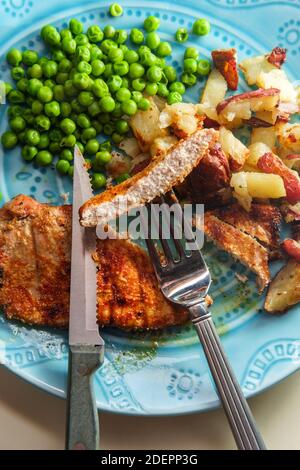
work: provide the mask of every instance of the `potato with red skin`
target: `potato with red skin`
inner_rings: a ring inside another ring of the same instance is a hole
[[[219,103],[216,109],[218,114],[221,114],[229,105],[246,101],[250,101],[250,109],[252,103],[253,106],[253,101],[261,98],[265,98],[274,97],[275,99],[275,103],[278,104],[279,102],[279,90],[274,88],[266,89],[259,88],[259,89],[234,95],[226,99]],[[259,107],[260,109],[254,108],[253,111],[258,111],[263,109],[264,103]],[[276,106],[273,104],[268,105],[268,110],[273,108]]]
[[[285,239],[281,245],[284,250],[289,256],[293,258],[297,261],[300,262],[300,243],[295,240],[291,239]]]
[[[228,86],[231,90],[237,90],[239,77],[238,76],[237,62],[236,58],[237,54],[236,49],[233,48],[229,49],[221,49],[212,51],[211,55],[212,55],[213,62],[215,66],[223,76],[227,82]]]
[[[288,168],[283,162],[280,158],[271,152],[267,152],[262,156],[259,159],[257,163],[257,167],[261,170],[266,173],[276,174],[282,177],[286,191],[286,198],[289,203],[293,204],[300,201],[300,180],[296,173]]]
[[[279,47],[275,47],[267,57],[268,62],[275,66],[275,67],[280,68],[286,60],[286,57],[287,49]]]

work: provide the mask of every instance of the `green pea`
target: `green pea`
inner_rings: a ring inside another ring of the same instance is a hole
[[[167,84],[159,83],[158,86],[157,94],[162,97],[164,98],[168,96],[169,95],[169,91],[166,85]]]
[[[184,57],[185,59],[190,58],[197,60],[199,55],[199,53],[195,47],[189,47],[185,49]]]
[[[158,87],[157,83],[148,83],[146,86],[145,91],[148,95],[152,96],[156,95],[158,91]]]
[[[96,79],[93,84],[92,89],[92,91],[96,97],[101,98],[109,94],[109,90],[108,86],[104,80],[102,79]]]
[[[161,42],[158,46],[156,51],[156,55],[159,57],[165,57],[171,55],[172,51],[172,49],[171,45],[167,42]]]
[[[132,81],[132,88],[137,91],[143,91],[146,85],[146,81],[140,78],[137,78]]]
[[[182,43],[186,42],[189,36],[188,34],[188,30],[185,28],[184,27],[177,29],[177,30],[175,34],[176,41],[180,42],[178,43]]]
[[[94,60],[93,60],[91,64],[92,70],[92,72],[93,76],[97,77],[103,74],[103,73],[105,69],[105,65],[102,60],[96,59]]]
[[[157,57],[152,53],[148,51],[146,51],[140,53],[140,63],[144,66],[150,67],[156,64]]]
[[[123,10],[122,6],[116,3],[112,3],[109,8],[109,12],[111,16],[116,17],[121,16],[123,14]]]
[[[211,28],[210,25],[209,21],[203,18],[196,20],[193,25],[193,29],[192,30],[194,34],[199,35],[201,36],[206,35],[209,33]]]
[[[89,39],[87,35],[83,33],[81,33],[75,36],[75,41],[77,46],[88,46],[89,44]]]
[[[21,151],[22,156],[25,161],[31,161],[34,159],[38,152],[38,149],[34,146],[25,145],[22,149],[22,153]]]
[[[185,72],[186,73],[183,73],[181,77],[182,83],[189,87],[195,85],[197,81],[197,77],[193,73],[189,73]]]
[[[45,79],[44,86],[45,86],[49,87],[52,91],[53,89],[56,84],[56,82],[55,81],[51,79],[47,79],[46,81]]]
[[[84,129],[81,134],[81,137],[82,141],[86,143],[87,142],[92,139],[93,139],[97,136],[97,132],[95,128],[93,127],[89,127],[91,128]]]
[[[10,103],[15,104],[20,104],[25,102],[25,97],[24,93],[18,90],[11,90],[8,96],[8,99]]]
[[[208,60],[204,59],[202,59],[198,61],[197,68],[197,72],[200,76],[204,76],[208,75],[211,69],[211,64]]]
[[[41,66],[37,63],[28,69],[27,74],[32,78],[40,79],[43,75],[43,71]]]
[[[73,80],[67,80],[65,83],[64,87],[65,89],[65,93],[68,97],[72,97],[76,95],[77,95],[77,90],[75,86],[73,84]]]
[[[116,95],[117,100],[120,102],[124,102],[131,99],[131,93],[129,89],[121,87],[117,92]]]
[[[126,31],[124,30],[118,30],[115,32],[114,39],[117,43],[117,44],[121,45],[125,43],[127,39],[128,36]]]
[[[53,156],[52,155],[49,151],[43,150],[42,150],[38,152],[36,156],[36,160],[37,164],[44,167],[45,166],[47,166],[51,164],[53,160]]]
[[[4,89],[5,93],[5,96],[7,96],[13,88],[11,84],[6,82],[4,84],[5,91]]]
[[[29,80],[26,78],[20,78],[22,79],[18,80],[17,85],[17,89],[24,93],[27,91]]]
[[[104,112],[111,112],[114,110],[115,106],[115,100],[110,96],[106,96],[102,98],[101,98],[100,102],[99,102],[101,110]]]
[[[51,101],[53,97],[53,92],[50,87],[43,86],[39,88],[37,92],[37,96],[40,101],[44,103],[47,103]]]
[[[63,51],[70,55],[75,53],[76,51],[77,44],[75,40],[76,39],[72,39],[65,37],[62,41],[62,47]]]
[[[58,85],[56,85],[53,90],[53,95],[55,100],[60,102],[64,101],[65,97],[64,86],[60,84]]]
[[[130,64],[132,64],[138,62],[139,58],[139,57],[138,53],[134,50],[127,50],[124,55],[124,60]]]
[[[149,68],[147,72],[147,79],[151,82],[152,82],[156,83],[160,81],[162,77],[162,70],[157,66],[153,66]]]
[[[197,70],[197,62],[196,60],[191,58],[186,58],[188,59],[184,59],[183,66],[185,72],[190,73],[195,73]]]
[[[50,142],[49,147],[48,145],[48,150],[53,154],[58,154],[60,152],[61,148],[59,143],[57,142]]]
[[[61,38],[62,40],[65,39],[73,39],[73,35],[71,31],[67,28],[65,28],[60,31]]]
[[[106,186],[107,181],[105,175],[101,173],[94,173],[92,176],[92,185],[95,190],[101,189],[102,188]]]
[[[139,91],[134,91],[130,94],[132,95],[132,98],[137,104],[139,100],[143,98],[143,94]],[[147,88],[146,91],[147,93]]]
[[[90,84],[90,80],[89,76],[85,73],[75,73],[73,80],[73,83],[76,88],[81,90],[85,90],[89,88]]]
[[[40,135],[40,141],[38,145],[36,146],[40,149],[46,149],[48,148],[50,144],[50,140],[47,133],[44,133]]]
[[[72,18],[69,23],[69,27],[72,33],[75,35],[81,34],[83,31],[83,25],[81,22],[74,18]]]
[[[59,33],[56,28],[50,25],[47,25],[42,28],[41,35],[44,41],[51,46],[56,46],[60,44],[61,38],[60,34]]]
[[[61,159],[56,163],[56,170],[62,175],[67,175],[70,168],[70,164],[67,160]]]
[[[185,92],[185,87],[183,83],[177,81],[175,82],[174,82],[170,85],[169,90],[171,92],[173,92],[180,93],[182,96]]]
[[[71,105],[67,102],[65,101],[60,104],[61,112],[61,116],[64,118],[69,117],[72,111]]]
[[[159,28],[160,22],[159,18],[151,15],[144,20],[144,28],[147,32],[151,32],[156,30]]]
[[[115,63],[113,67],[115,73],[121,76],[122,76],[126,75],[129,71],[129,65],[128,63],[124,61],[120,61],[120,62]],[[131,64],[134,65],[138,65],[136,64]]]
[[[102,125],[98,120],[94,119],[91,123],[92,127],[96,129],[97,134],[100,134],[102,131],[103,127]]]
[[[63,137],[60,143],[60,147],[65,147],[70,148],[74,147],[76,143],[76,139],[75,135],[70,135]]]
[[[114,27],[110,25],[106,25],[104,29],[104,34],[105,38],[110,39],[114,38],[115,33],[115,29]]]
[[[13,105],[8,108],[8,117],[11,119],[17,116],[21,116],[23,112],[23,108],[21,106],[17,105]]]
[[[42,132],[44,131],[48,131],[50,129],[51,125],[50,119],[46,116],[42,115],[40,115],[35,118],[35,125],[38,130]]]
[[[76,113],[80,113],[84,112],[84,106],[82,106],[79,102],[77,98],[74,98],[71,102],[71,106],[73,111]]]
[[[52,52],[52,59],[57,62],[61,62],[62,59],[66,58],[65,53],[61,50],[59,49],[55,50],[55,48]]]
[[[75,131],[76,130],[76,126],[75,122],[68,118],[66,118],[61,121],[60,126],[61,130],[67,135],[73,134]]]
[[[101,49],[103,53],[107,55],[110,49],[113,48],[118,48],[118,46],[113,40],[109,39],[105,39],[101,44]]]
[[[87,91],[83,91],[79,94],[78,99],[79,103],[83,106],[86,107],[90,106],[95,100],[95,98],[92,92]]]
[[[14,67],[19,65],[22,61],[22,55],[21,51],[15,48],[14,48],[10,50],[9,51],[6,56],[6,59],[9,64]]]
[[[91,62],[94,60],[101,60],[103,56],[103,53],[101,49],[96,45],[92,45],[90,49],[91,59],[90,58]]]
[[[122,79],[120,76],[116,75],[112,75],[108,81],[108,84],[107,82],[110,91],[113,93],[120,89],[122,86]]]
[[[87,34],[88,38],[91,43],[95,43],[100,42],[103,40],[104,34],[100,27],[96,25],[95,25],[88,27]]]
[[[144,98],[143,98],[138,102],[137,107],[138,105],[138,109],[146,111],[146,110],[150,109],[151,105],[150,101],[148,99]]]
[[[11,131],[7,131],[2,134],[1,139],[2,146],[6,149],[12,149],[17,145],[18,141],[17,135],[13,132]]]
[[[68,79],[69,76],[68,73],[64,72],[59,72],[56,77],[56,80],[57,84],[64,85]]]
[[[129,99],[129,100],[122,102],[121,108],[122,106],[122,111],[126,114],[130,116],[134,115],[137,111],[137,105],[134,100]]]
[[[20,79],[25,77],[25,71],[23,67],[19,66],[12,68],[11,73],[11,77],[15,80],[20,80]]]
[[[50,117],[56,117],[60,115],[60,106],[58,102],[56,101],[52,101],[50,102],[45,104],[44,108],[45,112],[46,115]]]
[[[33,125],[35,120],[35,117],[32,112],[31,109],[27,108],[29,109],[25,109],[22,116],[26,121],[29,125]]]
[[[83,61],[89,62],[90,60],[90,51],[88,47],[84,45],[80,46],[78,46],[76,50],[76,58],[78,62]]]
[[[40,134],[37,130],[33,129],[28,129],[26,132],[25,138],[28,145],[36,146],[39,144],[40,140]]]
[[[168,82],[170,83],[176,81],[177,77],[177,73],[175,68],[169,65],[165,67],[164,67],[163,71],[166,77]]]
[[[115,118],[120,118],[123,114],[121,107],[121,103],[117,101],[115,103],[115,108],[112,112],[111,115]]]
[[[37,52],[32,50],[27,50],[22,53],[22,61],[25,65],[30,66],[31,66],[37,63],[39,58]]]
[[[104,70],[103,75],[105,79],[109,79],[113,73],[113,64],[111,63],[107,63]]]
[[[91,127],[91,123],[89,118],[86,114],[82,113],[78,116],[77,121],[78,126],[84,129]]]
[[[176,92],[170,92],[170,93],[167,98],[167,101],[169,105],[182,102],[182,95],[180,93]]]
[[[46,64],[44,64],[42,68],[44,76],[47,78],[50,78],[56,76],[58,69],[58,64],[54,61],[49,60]]]
[[[151,32],[146,35],[146,44],[150,49],[154,49],[158,48],[158,47],[160,43],[160,39],[159,35],[155,32]]]
[[[93,155],[97,153],[99,149],[99,142],[95,139],[90,139],[87,143],[85,147],[85,150],[88,155]]]
[[[120,134],[126,134],[129,130],[129,125],[127,121],[123,119],[119,119],[121,120],[117,120],[115,124],[116,131]]]
[[[107,150],[103,150],[101,151],[96,153],[96,157],[95,158],[97,162],[100,165],[106,165],[112,158],[112,157],[111,153]]]
[[[132,43],[137,44],[141,44],[144,40],[144,35],[142,31],[136,28],[133,28],[130,33],[130,39]]]
[[[111,136],[114,131],[114,125],[113,127],[112,123],[108,123],[103,126],[103,133],[106,135]]]
[[[132,63],[129,67],[129,74],[130,78],[134,79],[141,78],[145,73],[145,69],[141,64],[137,63]]]
[[[70,162],[71,161],[73,160],[73,154],[71,150],[67,148],[62,150],[59,157],[61,160],[65,160]],[[78,143],[77,144],[78,146]]]
[[[114,63],[119,62],[120,62],[124,59],[124,55],[121,49],[117,48],[113,48],[109,50],[108,55],[109,60]]]
[[[105,124],[109,122],[110,122],[110,117],[109,113],[101,113],[98,119],[101,124]]]
[[[74,167],[75,166],[71,165],[68,171],[68,176],[71,178],[73,178],[74,174]]]
[[[65,58],[64,58],[59,62],[58,67],[58,71],[61,72],[70,72],[72,68],[72,63],[69,59]]]
[[[101,110],[99,103],[96,101],[94,101],[88,108],[88,112],[90,116],[95,117],[99,114],[100,114]]]
[[[112,141],[117,145],[121,143],[124,137],[116,132],[113,132],[113,134],[111,136]]]
[[[57,128],[54,128],[49,131],[49,139],[53,142],[60,142],[63,137],[62,131],[61,130]]]
[[[166,65],[166,61],[165,58],[161,57],[157,57],[156,62],[156,64],[154,64],[162,69],[164,69]]]

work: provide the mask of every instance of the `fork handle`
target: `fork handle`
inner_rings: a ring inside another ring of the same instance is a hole
[[[206,311],[206,309],[202,304],[190,308],[193,323],[203,347],[212,374],[222,403],[238,448],[240,450],[267,450],[260,435],[252,414],[238,382],[229,363],[218,335],[210,313]]]

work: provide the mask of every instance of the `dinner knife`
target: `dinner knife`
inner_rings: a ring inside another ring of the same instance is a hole
[[[97,450],[99,446],[99,423],[93,384],[93,374],[100,367],[104,360],[104,342],[100,335],[96,319],[97,289],[96,265],[92,257],[96,249],[96,233],[95,229],[80,227],[78,211],[82,204],[93,196],[89,175],[85,167],[85,161],[77,145],[74,152],[73,208],[72,217],[72,240],[71,273],[70,316],[69,327],[69,356],[68,379],[67,410],[66,450]]]

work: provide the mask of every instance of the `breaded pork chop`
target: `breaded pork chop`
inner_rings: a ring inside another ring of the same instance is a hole
[[[201,161],[207,154],[210,148],[214,146],[218,137],[218,132],[213,129],[200,129],[184,140],[182,140],[165,155],[154,158],[149,165],[141,171],[122,183],[109,189],[86,202],[80,209],[80,221],[83,226],[95,226],[100,223],[105,223],[131,210],[150,202],[157,197],[164,194],[183,181],[187,176]]]
[[[41,204],[26,196],[18,196],[0,210],[0,306],[8,318],[19,320],[27,324],[60,327],[67,327],[69,314],[70,288],[71,221],[72,213],[71,206],[52,206]],[[98,279],[98,321],[100,325],[109,325],[127,329],[157,329],[185,322],[187,318],[186,313],[175,309],[163,297],[158,287],[152,265],[147,254],[139,247],[126,240],[98,240],[97,250],[95,260],[99,268]]]

